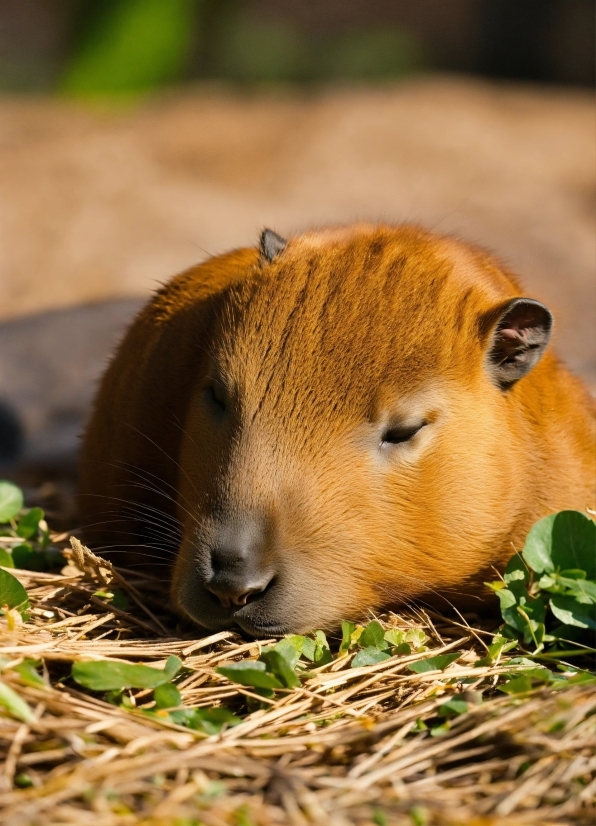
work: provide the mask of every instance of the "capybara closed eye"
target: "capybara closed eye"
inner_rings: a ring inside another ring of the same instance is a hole
[[[128,565],[142,564],[168,579],[176,608],[207,629],[223,629],[235,624],[254,636],[329,627],[374,609],[414,600],[483,603],[483,581],[506,562],[536,519],[563,508],[585,508],[594,504],[594,405],[581,384],[562,366],[548,346],[553,317],[541,303],[525,297],[512,275],[480,249],[409,226],[358,225],[309,233],[286,240],[266,229],[258,249],[242,249],[214,258],[170,280],[138,315],[105,375],[84,440],[81,476],[82,509],[90,543]]]

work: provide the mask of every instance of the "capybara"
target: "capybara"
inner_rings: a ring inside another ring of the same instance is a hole
[[[410,226],[357,225],[309,232],[286,241],[270,230],[263,231],[259,248],[243,248],[213,258],[170,280],[137,316],[104,377],[83,442],[81,484],[82,514],[90,544],[129,565],[144,564],[169,582],[176,608],[203,627],[216,630],[235,626],[259,636],[334,627],[341,621],[414,600],[481,605],[487,592],[481,584],[520,547],[531,524],[552,511],[593,506],[595,475],[594,406],[586,391],[548,348],[553,316],[540,302],[524,297],[513,275],[481,249]]]

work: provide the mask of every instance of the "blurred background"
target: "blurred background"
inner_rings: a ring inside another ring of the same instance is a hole
[[[0,0],[0,470],[33,485],[63,474],[72,479],[78,434],[89,407],[95,381],[123,328],[150,291],[175,272],[230,247],[254,243],[264,225],[286,235],[316,224],[360,220],[415,221],[491,248],[520,274],[528,292],[555,311],[557,346],[573,369],[596,387],[594,87],[594,6],[592,0]]]
[[[337,79],[360,81],[400,77],[419,70],[456,71],[495,77],[591,86],[594,74],[594,6],[590,0],[2,0],[0,7],[0,68],[4,90],[65,91],[81,94],[151,90],[168,83],[211,78],[243,83],[276,82],[312,83]]]

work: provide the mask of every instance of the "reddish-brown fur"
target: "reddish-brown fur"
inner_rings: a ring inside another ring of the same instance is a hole
[[[359,225],[310,233],[291,239],[282,253],[269,262],[255,249],[242,249],[211,259],[171,280],[140,313],[106,373],[84,441],[81,486],[84,521],[96,524],[95,544],[105,548],[145,546],[127,554],[128,563],[161,564],[174,562],[171,591],[178,608],[209,628],[226,627],[235,621],[253,634],[331,626],[372,609],[413,599],[483,597],[482,582],[519,547],[532,523],[549,512],[594,505],[594,405],[581,385],[548,350],[528,374],[505,390],[495,384],[486,359],[502,306],[522,293],[513,276],[480,249],[415,228]],[[263,527],[262,553],[275,572],[274,585],[254,602],[227,614],[206,589],[200,570],[215,525],[257,515]],[[423,422],[427,425],[407,443],[379,449],[379,430],[383,422]],[[226,419],[218,424],[204,404],[205,387],[212,382],[226,398]]]

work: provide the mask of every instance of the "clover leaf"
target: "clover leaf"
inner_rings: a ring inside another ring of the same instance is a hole
[[[132,664],[113,661],[78,662],[73,664],[72,676],[75,681],[84,687],[96,691],[103,691],[118,690],[130,688],[147,688],[154,689],[171,681],[183,665],[178,657],[170,656],[163,669],[159,669],[141,664]]]

